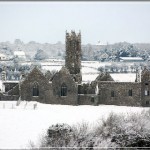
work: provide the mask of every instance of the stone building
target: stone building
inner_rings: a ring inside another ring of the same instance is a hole
[[[59,72],[57,72],[53,75],[49,71],[44,75],[39,68],[35,66],[27,76],[19,81],[19,83],[12,83],[8,87],[8,83],[4,83],[6,86],[7,92],[0,94],[0,100],[16,100],[18,99],[30,101],[36,101],[49,104],[53,104],[76,105],[98,105],[102,104],[111,105],[115,105],[138,106],[150,106],[150,71],[145,68],[142,72],[138,72],[136,82],[115,82],[109,73],[100,73],[98,77],[93,81],[89,84],[82,84],[81,61],[81,33],[77,34],[73,31],[70,33],[66,33],[66,51],[65,66],[63,66]]]

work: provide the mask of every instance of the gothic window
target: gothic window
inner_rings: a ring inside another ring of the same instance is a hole
[[[114,91],[111,91],[111,97],[115,97],[115,95]]]
[[[128,96],[132,96],[132,90],[129,90],[128,92]]]
[[[145,90],[145,96],[148,96],[149,95],[149,91]]]
[[[61,96],[67,96],[67,87],[65,83],[63,83],[61,87]]]
[[[149,105],[149,101],[146,101],[146,105]]]
[[[39,86],[37,82],[33,84],[33,96],[39,96]]]
[[[145,84],[146,85],[148,85],[147,81]]]

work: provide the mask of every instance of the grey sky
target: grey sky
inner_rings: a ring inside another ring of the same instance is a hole
[[[34,41],[42,43],[55,43],[58,41],[65,42],[65,32],[66,30],[70,31],[72,29],[78,32],[80,29],[82,36],[82,43],[85,44],[89,43],[96,44],[99,40],[103,43],[109,42],[110,43],[121,42],[125,41],[133,43],[138,42],[150,43],[150,2],[0,2],[0,42],[9,41],[13,42],[14,40],[19,38],[24,42]]]

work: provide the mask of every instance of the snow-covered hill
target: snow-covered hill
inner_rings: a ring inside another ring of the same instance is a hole
[[[0,149],[6,148],[9,149],[15,149],[26,148],[29,146],[29,142],[31,141],[35,143],[38,143],[38,141],[42,133],[43,135],[50,125],[58,123],[66,123],[70,125],[78,123],[80,123],[83,121],[87,122],[93,125],[100,119],[105,118],[112,112],[119,114],[126,114],[139,113],[143,110],[147,109],[148,108],[137,107],[115,106],[111,105],[89,106],[86,105],[82,106],[57,105],[43,104],[35,102],[30,102],[22,101],[19,106],[16,106],[17,102],[15,101],[0,101]],[[35,108],[36,104],[38,106]]]

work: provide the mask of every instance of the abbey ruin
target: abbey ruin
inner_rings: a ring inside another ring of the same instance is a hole
[[[71,33],[66,32],[66,48],[65,67],[64,65],[58,73],[57,71],[54,75],[48,74],[43,74],[39,68],[35,66],[32,70],[27,76],[22,78],[18,83],[9,84],[4,83],[5,87],[8,91],[4,93],[2,91],[0,96],[1,100],[18,100],[35,101],[43,103],[52,104],[75,105],[98,105],[102,104],[111,105],[137,106],[150,106],[150,71],[146,68],[140,72],[137,73],[136,80],[135,82],[115,82],[108,72],[104,72],[99,74],[97,78],[89,84],[82,83],[81,60],[82,51],[81,50],[81,33],[76,34],[73,30]]]

